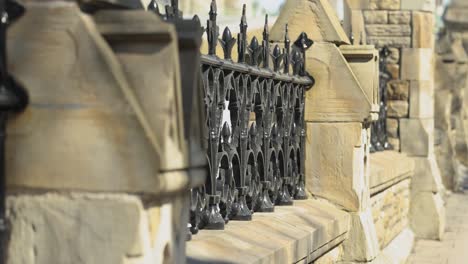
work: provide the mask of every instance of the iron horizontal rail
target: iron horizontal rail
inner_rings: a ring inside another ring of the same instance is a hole
[[[276,72],[266,68],[261,68],[257,66],[252,66],[247,64],[234,62],[235,61],[229,60],[221,59],[215,56],[209,55],[201,55],[201,63],[205,65],[212,66],[226,70],[234,71],[251,75],[264,78],[271,79],[279,81],[287,82],[310,87],[314,84],[313,80],[306,76],[302,76],[292,75]]]

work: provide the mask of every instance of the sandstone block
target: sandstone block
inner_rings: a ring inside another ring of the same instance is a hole
[[[389,48],[390,54],[388,58],[387,56],[387,62],[393,64],[399,64],[400,60],[400,49],[392,47]]]
[[[176,236],[185,235],[186,229],[182,229],[182,233],[178,233],[173,229],[175,221],[187,222],[182,219],[173,219],[170,204],[157,214],[156,225],[152,235],[149,229],[148,217],[141,201],[137,196],[121,195],[83,194],[62,195],[54,194],[42,194],[40,195],[17,195],[8,197],[8,212],[10,216],[12,232],[11,240],[8,246],[9,264],[39,264],[62,263],[126,263],[130,261],[134,263],[162,263],[166,261],[170,263],[177,263],[182,260],[173,258],[176,251],[184,249],[174,244]]]
[[[387,104],[387,116],[390,117],[399,117],[399,118],[408,116],[408,112],[409,106],[407,101],[397,100],[399,101],[388,101]]]
[[[403,36],[411,36],[411,27],[408,25],[366,25],[366,31],[368,36],[375,36],[379,37],[396,36],[400,37]]]
[[[401,151],[411,156],[415,156],[426,157],[433,153],[434,149],[434,119],[429,118],[427,119],[408,119],[404,118],[400,120],[400,129]]]
[[[343,122],[361,122],[369,118],[373,109],[371,108],[376,94],[374,91],[376,87],[376,81],[372,81],[376,78],[376,66],[372,60],[361,64],[360,71],[357,75],[352,69],[350,64],[344,56],[342,49],[337,47],[334,43],[315,43],[307,53],[307,71],[313,75],[316,82],[314,88],[306,92],[306,102],[305,121],[324,122],[336,121]],[[333,77],[339,72],[340,78]],[[343,45],[358,48],[360,46]],[[347,49],[348,53],[355,53],[351,50]],[[373,59],[375,55],[367,59]]]
[[[399,79],[400,75],[400,68],[399,64],[390,63],[386,65],[386,69],[391,76],[392,79],[394,80]]]
[[[371,197],[372,209],[373,217],[381,250],[385,248],[395,237],[409,225],[408,218],[410,203],[410,184],[411,180],[407,178],[376,194]]]
[[[411,37],[401,37],[395,36],[397,37],[392,37],[384,36],[386,37],[369,36],[367,39],[367,43],[373,45],[374,45],[378,48],[382,48],[386,46],[390,46],[400,48],[409,48],[411,45]]]
[[[348,36],[341,25],[336,13],[328,0],[286,0],[281,10],[280,15],[271,30],[270,41],[279,42],[284,40],[284,25],[289,24],[289,34],[292,36],[299,36],[301,32],[306,32],[310,36],[314,36],[314,41],[318,41],[340,43],[350,43]],[[306,21],[315,21],[310,23]]]
[[[450,190],[454,190],[455,184],[455,180],[457,177],[458,172],[457,169],[457,158],[455,155],[453,139],[451,138],[451,134],[446,131],[442,131],[436,128],[436,131],[440,131],[436,135],[437,137],[435,147],[435,154],[438,166],[439,166],[442,179],[442,181],[446,189]]]
[[[367,43],[367,38],[365,30],[365,25],[363,11],[362,13],[361,9],[355,10],[353,9],[345,11],[350,13],[344,16],[347,18],[348,23],[344,23],[345,30],[351,35],[355,37],[355,43]]]
[[[412,48],[434,48],[435,37],[434,30],[434,17],[433,13],[423,12],[413,12],[412,19]]]
[[[431,192],[419,192],[421,193],[412,194],[410,210],[410,225],[414,232],[417,238],[426,239],[430,239],[441,240],[445,227],[445,210],[441,194],[438,193],[434,194]]]
[[[397,138],[399,137],[398,132],[399,124],[398,119],[392,118],[387,118],[386,121],[386,126],[387,132],[389,137]]]
[[[436,8],[435,0],[401,0],[401,9],[404,10],[415,10],[424,11],[435,12],[435,6]]]
[[[348,239],[343,242],[343,253],[344,251],[343,259],[344,261],[363,262],[368,262],[376,258],[380,251],[376,230],[371,210],[370,208],[364,211],[350,214],[351,218],[351,226]]]
[[[321,197],[339,205],[349,211],[355,212],[360,210],[369,206],[369,181],[368,177],[365,173],[366,163],[366,154],[365,145],[367,142],[367,131],[362,127],[361,123],[317,123],[307,123],[306,160],[306,182],[307,190],[317,197]]]
[[[387,83],[387,91],[386,89],[388,101],[389,100],[398,100],[407,101],[409,97],[409,86],[410,86],[408,81],[393,80]]]
[[[389,144],[393,147],[393,150],[398,151],[402,150],[401,149],[401,143],[399,138],[388,137],[388,139],[387,139]]]
[[[370,0],[370,1],[369,5],[370,9],[380,9],[395,10],[400,9],[400,0]]]
[[[384,10],[365,10],[364,13],[364,20],[366,24],[387,24],[388,22],[388,12]]]
[[[443,190],[443,186],[439,168],[434,155],[430,155],[429,157],[414,157],[415,164],[415,168],[414,175],[412,179],[412,191],[416,193],[419,192],[433,192],[435,193]]]
[[[412,80],[429,81],[433,80],[434,72],[434,67],[433,58],[434,50],[425,48],[414,48],[416,49],[408,48],[402,48],[401,78],[405,80]]]
[[[389,11],[388,16],[388,23],[391,24],[410,24],[411,22],[411,13],[408,11]]]
[[[409,114],[410,118],[434,118],[434,85],[433,81],[410,81],[410,107]]]

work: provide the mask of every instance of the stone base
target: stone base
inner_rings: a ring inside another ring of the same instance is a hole
[[[417,238],[441,240],[445,227],[445,210],[442,198],[440,193],[424,192],[418,192],[420,193],[413,194],[411,199],[410,214],[410,225]]]
[[[351,218],[351,226],[348,239],[344,241],[343,246],[344,253],[343,256],[343,261],[347,261],[368,262],[374,260],[380,253],[378,240],[371,210],[370,208],[362,212],[350,214]]]
[[[382,250],[381,254],[371,262],[365,262],[367,264],[397,264],[406,263],[406,261],[409,257],[411,253],[415,240],[414,234],[411,229],[407,228],[400,233],[386,248]],[[335,262],[341,264],[351,264],[364,263],[364,262]],[[336,263],[334,262],[327,262],[330,263]]]
[[[184,263],[184,255],[179,253],[184,252],[188,218],[188,199],[179,197],[167,202],[156,202],[144,205],[140,197],[128,195],[86,194],[63,194],[47,193],[38,195],[10,195],[7,202],[9,218],[11,222],[11,237],[8,247],[8,264],[87,263],[91,264],[110,263],[121,264],[126,263],[138,264],[143,263]]]

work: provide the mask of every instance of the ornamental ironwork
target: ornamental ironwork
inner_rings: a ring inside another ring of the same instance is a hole
[[[380,108],[379,113],[379,119],[371,125],[371,143],[370,152],[376,152],[394,149],[388,141],[387,128],[386,124],[387,114],[387,85],[391,78],[391,74],[386,70],[387,60],[390,54],[389,48],[385,47],[380,51],[379,68],[379,88],[380,100],[379,104]]]
[[[306,199],[304,165],[305,126],[304,121],[305,91],[314,85],[314,80],[305,71],[305,52],[314,43],[303,32],[294,43],[290,41],[286,24],[284,42],[272,46],[269,37],[268,16],[265,17],[265,24],[261,41],[255,37],[248,40],[246,10],[244,4],[237,37],[233,36],[231,29],[227,27],[220,33],[217,21],[218,16],[216,2],[212,0],[205,30],[208,47],[208,55],[201,55],[201,84],[198,88],[202,90],[206,119],[206,132],[204,145],[209,166],[209,175],[204,186],[191,190],[191,201],[190,224],[192,233],[196,233],[199,229],[222,229],[229,220],[251,220],[253,212],[273,212],[276,205],[292,205],[295,199]],[[166,6],[165,20],[181,19],[181,14],[177,6],[177,1],[173,0],[170,6]],[[149,9],[160,15],[156,1],[151,1]],[[218,50],[223,51],[218,56]]]

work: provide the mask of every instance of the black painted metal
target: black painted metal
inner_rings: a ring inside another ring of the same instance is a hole
[[[26,90],[15,81],[7,72],[6,45],[6,34],[8,25],[24,13],[24,8],[13,0],[0,0],[0,14],[1,18],[0,25],[0,78],[0,244],[0,260],[2,263],[6,262],[5,246],[8,236],[8,224],[6,216],[6,193],[5,184],[6,180],[5,173],[5,154],[6,124],[9,112],[17,112],[23,110],[28,103],[28,96]]]
[[[371,127],[371,144],[370,151],[375,152],[394,149],[388,141],[388,138],[386,125],[387,113],[387,95],[386,91],[388,82],[391,80],[391,76],[388,72],[386,68],[387,63],[387,59],[390,54],[389,48],[385,47],[380,51],[379,70],[379,76],[380,80],[379,84],[380,102],[380,106],[379,117],[378,121],[374,122]]]
[[[223,229],[228,220],[251,220],[253,212],[273,212],[275,205],[292,205],[294,199],[306,199],[304,169],[305,124],[304,119],[305,91],[314,85],[314,79],[305,72],[305,52],[313,43],[304,32],[291,47],[286,24],[284,46],[282,50],[278,44],[271,50],[269,38],[268,19],[266,16],[262,42],[255,37],[248,43],[247,32],[246,6],[243,7],[237,40],[226,26],[220,38],[216,1],[212,0],[206,30],[208,49],[208,55],[201,55],[201,83],[198,89],[202,92],[206,118],[206,132],[204,145],[209,166],[209,175],[204,186],[191,190],[192,207],[190,221],[192,234],[201,229]],[[172,1],[170,6],[166,6],[166,20],[174,22],[174,18],[181,18],[181,13],[178,9],[177,1]],[[156,2],[152,1],[148,9],[160,15]],[[218,44],[223,50],[222,58],[218,57],[217,50]],[[233,56],[233,49],[237,42],[237,62]]]

